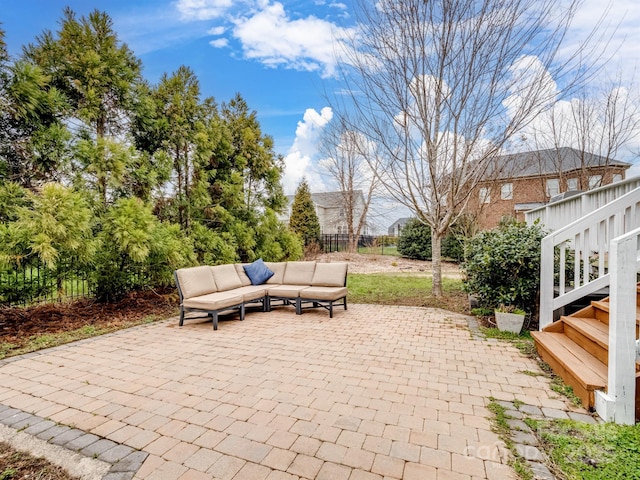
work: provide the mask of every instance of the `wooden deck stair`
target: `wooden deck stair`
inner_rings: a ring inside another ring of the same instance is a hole
[[[569,316],[564,316],[539,332],[531,332],[541,358],[550,365],[554,372],[573,388],[574,393],[581,398],[583,405],[591,410],[595,406],[595,390],[606,390],[608,370],[609,316],[609,297],[599,301],[592,301],[590,305]],[[640,364],[636,363],[636,419],[640,421]],[[640,306],[638,306],[636,313],[636,339],[640,328]],[[637,288],[637,305],[640,305],[640,284]]]

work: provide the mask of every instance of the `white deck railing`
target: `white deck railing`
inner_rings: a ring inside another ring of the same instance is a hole
[[[537,219],[548,230],[556,230],[566,225],[609,203],[632,190],[640,187],[640,177],[633,177],[628,179],[601,187],[563,200],[551,203],[539,208],[531,210],[525,213],[526,224],[532,225]]]
[[[631,425],[635,423],[635,392],[636,386],[635,371],[636,349],[636,322],[637,274],[640,263],[640,228],[612,240],[609,258],[609,265],[611,281],[608,365],[608,379],[607,392],[595,391],[595,407],[598,414],[606,421]]]
[[[540,290],[540,330],[553,321],[555,311],[600,289],[609,286],[608,260],[611,241],[640,227],[640,188],[636,188],[628,193],[551,233],[542,240]]]

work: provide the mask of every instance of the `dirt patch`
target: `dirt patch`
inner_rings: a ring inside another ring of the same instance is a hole
[[[26,453],[14,450],[11,446],[4,442],[0,442],[0,479],[15,480],[76,480],[77,478],[70,475],[62,468],[52,464],[43,458],[34,457]]]
[[[41,304],[25,308],[13,307],[0,308],[0,344],[10,344],[19,349],[32,337],[38,335],[53,334],[75,330],[88,326],[113,329],[127,326],[133,323],[138,323],[146,318],[163,318],[177,314],[178,299],[175,289],[169,289],[162,291],[153,291],[133,292],[117,303],[99,303],[89,300],[84,300],[68,303]]]
[[[356,254],[341,252],[332,252],[334,253],[323,254],[317,257],[317,261],[324,262],[330,262],[345,261],[349,263],[349,273],[423,273],[426,275],[431,275],[432,269],[432,262],[428,261],[415,260],[389,255]],[[460,279],[462,275],[458,264],[447,262],[442,262],[442,273],[443,277]]]

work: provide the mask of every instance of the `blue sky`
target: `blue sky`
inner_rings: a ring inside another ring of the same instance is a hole
[[[56,31],[64,6],[68,5],[81,16],[97,8],[110,14],[120,39],[128,45],[143,63],[143,75],[154,84],[163,72],[171,73],[183,64],[191,67],[200,79],[203,96],[212,96],[219,102],[227,101],[239,92],[258,115],[264,132],[274,138],[277,152],[286,157],[285,191],[291,194],[302,177],[316,170],[318,158],[316,145],[318,134],[332,117],[323,94],[340,88],[334,77],[335,63],[333,42],[355,24],[350,0],[275,1],[271,0],[31,0],[8,1],[4,0],[0,15],[10,54],[18,55],[22,45],[32,41],[45,29]],[[604,26],[610,33],[613,26],[618,26],[612,44],[612,55],[605,70],[613,75],[621,69],[628,78],[640,57],[640,8],[637,0],[613,0]],[[567,36],[567,50],[585,37],[607,6],[600,0],[586,0],[575,18],[574,26]],[[318,192],[328,187],[325,183],[312,184],[312,189]],[[628,161],[633,157],[630,145]]]

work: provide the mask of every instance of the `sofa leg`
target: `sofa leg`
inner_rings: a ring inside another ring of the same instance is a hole
[[[344,304],[343,302],[344,306],[344,310],[347,310],[347,299],[345,296],[343,300]]]
[[[180,316],[179,325],[180,327],[183,326],[184,320],[184,316],[185,312],[184,311],[184,307],[181,306],[180,309]]]
[[[240,320],[243,321],[245,317],[245,306],[243,302],[240,306],[239,312],[240,314]]]
[[[212,316],[213,326],[213,330],[217,330],[218,328],[218,313],[216,312],[211,312],[210,315]]]
[[[297,315],[301,315],[302,313],[302,302],[300,298],[299,297],[296,299],[296,303],[295,305],[296,309],[296,313]]]
[[[329,304],[329,310],[330,318],[333,318],[333,301],[330,301]]]

